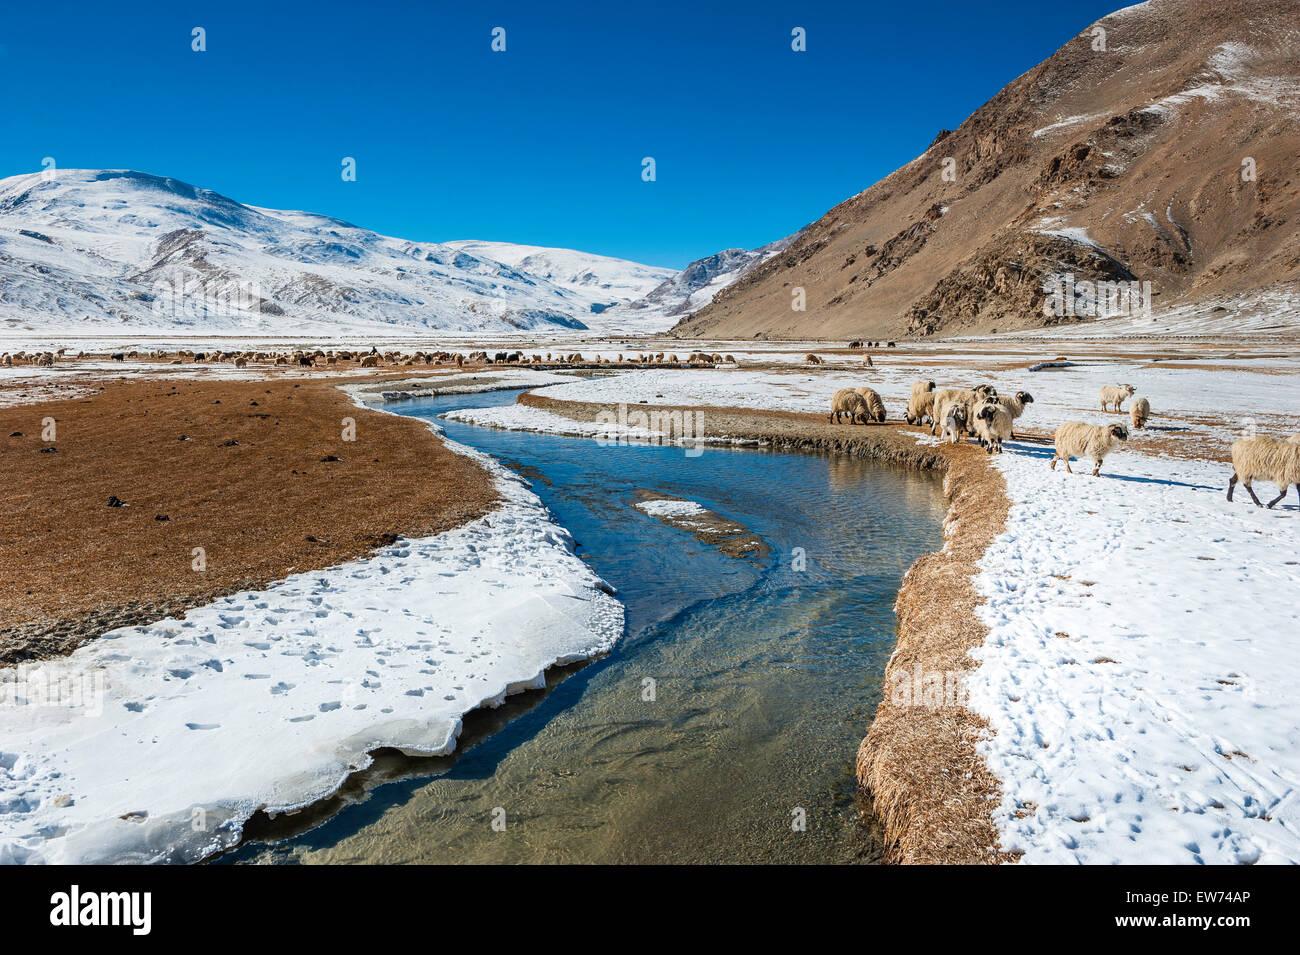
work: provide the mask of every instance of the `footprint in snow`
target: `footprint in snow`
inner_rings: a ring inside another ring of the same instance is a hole
[[[185,723],[186,727],[191,730],[214,730],[220,728],[221,724],[217,723],[204,724],[196,723]]]

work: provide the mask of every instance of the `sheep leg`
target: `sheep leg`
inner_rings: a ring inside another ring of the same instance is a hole
[[[1236,485],[1239,479],[1235,472],[1234,472],[1230,479],[1227,489],[1227,499],[1230,503],[1233,498],[1233,493]]]
[[[1101,465],[1101,461],[1096,461],[1092,475],[1093,477],[1099,476]]]
[[[1276,498],[1269,502],[1267,506],[1270,510],[1285,497],[1289,488],[1283,487],[1280,495]]]
[[[1250,484],[1246,484],[1245,486],[1253,501],[1258,506],[1264,506],[1253,490],[1253,488]]]
[[[1072,474],[1072,470],[1070,467],[1070,459],[1068,455],[1063,458],[1067,472]]]

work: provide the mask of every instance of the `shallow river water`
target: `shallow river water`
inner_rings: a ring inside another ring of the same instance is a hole
[[[679,447],[640,445],[601,446],[592,440],[495,430],[440,419],[450,438],[488,453],[528,477],[535,491],[579,543],[578,553],[616,589],[628,612],[625,638],[608,657],[552,671],[547,690],[520,694],[498,709],[470,715],[457,753],[437,760],[386,754],[329,803],[287,819],[254,819],[245,845],[222,860],[241,862],[495,863],[500,862],[870,862],[880,859],[879,840],[854,788],[853,760],[880,695],[882,673],[896,638],[892,607],[903,573],[918,556],[939,548],[945,504],[937,477],[842,456],[709,447],[696,457]],[[731,557],[631,506],[647,491],[692,500],[754,531],[772,550],[760,562]],[[391,405],[393,411],[431,420],[451,409],[513,403],[514,391],[423,399]]]

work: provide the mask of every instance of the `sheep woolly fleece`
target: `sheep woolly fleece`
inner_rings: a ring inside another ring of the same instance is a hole
[[[333,793],[349,773],[370,765],[369,750],[391,746],[413,754],[446,754],[455,748],[464,714],[528,688],[542,687],[547,668],[609,652],[623,632],[623,608],[572,549],[572,541],[523,481],[482,454],[448,443],[490,468],[504,501],[484,518],[432,538],[402,541],[370,557],[323,571],[294,575],[264,591],[237,594],[186,614],[188,618],[110,632],[65,658],[0,673],[0,863],[191,862],[238,842],[243,824],[259,807],[280,812],[308,805]],[[48,705],[35,698],[44,686],[89,687],[99,706]]]

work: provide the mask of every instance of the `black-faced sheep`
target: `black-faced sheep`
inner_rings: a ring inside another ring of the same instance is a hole
[[[848,414],[850,423],[857,423],[860,417],[865,424],[870,414],[870,409],[864,397],[852,389],[846,388],[837,390],[832,397],[829,420],[834,423],[839,423],[841,415]]]
[[[1069,462],[1071,458],[1091,458],[1094,462],[1093,476],[1099,475],[1101,465],[1107,455],[1128,438],[1128,430],[1120,424],[1098,426],[1076,421],[1063,424],[1056,430],[1054,438],[1054,454],[1050,465],[1053,471],[1057,460],[1064,460],[1067,471],[1072,473]]]
[[[1283,499],[1292,483],[1297,485],[1297,494],[1300,498],[1300,442],[1294,434],[1285,441],[1266,437],[1243,438],[1234,442],[1231,447],[1233,474],[1228,484],[1227,499],[1231,502],[1236,483],[1240,481],[1246,488],[1255,504],[1263,506],[1253,490],[1252,480],[1259,479],[1275,484],[1280,490],[1278,497],[1268,503],[1267,507],[1272,508]]]
[[[972,433],[973,420],[969,410],[989,400],[995,400],[998,395],[993,385],[983,384],[971,389],[944,389],[934,393],[931,434],[935,434],[946,420],[948,407],[958,402],[969,406],[966,421],[968,433]]]
[[[1130,384],[1105,386],[1100,389],[1099,394],[1102,412],[1111,411],[1110,405],[1114,405],[1114,411],[1121,414],[1123,402],[1135,394],[1135,387]]]
[[[1000,402],[986,402],[975,411],[974,426],[975,432],[988,453],[1001,453],[1003,441],[1011,439],[1013,422],[1012,414]]]
[[[1144,429],[1151,413],[1149,400],[1144,397],[1136,397],[1130,408],[1131,423],[1134,429]]]
[[[1014,421],[1024,414],[1027,405],[1034,402],[1033,396],[1025,391],[1019,391],[1013,396],[998,396],[996,400],[999,405],[1009,413],[1013,424],[1012,432],[1008,435],[1008,439],[1014,439]]]
[[[942,422],[942,441],[949,443],[959,443],[967,431],[968,421],[968,406],[962,402],[952,402],[947,405]]]

